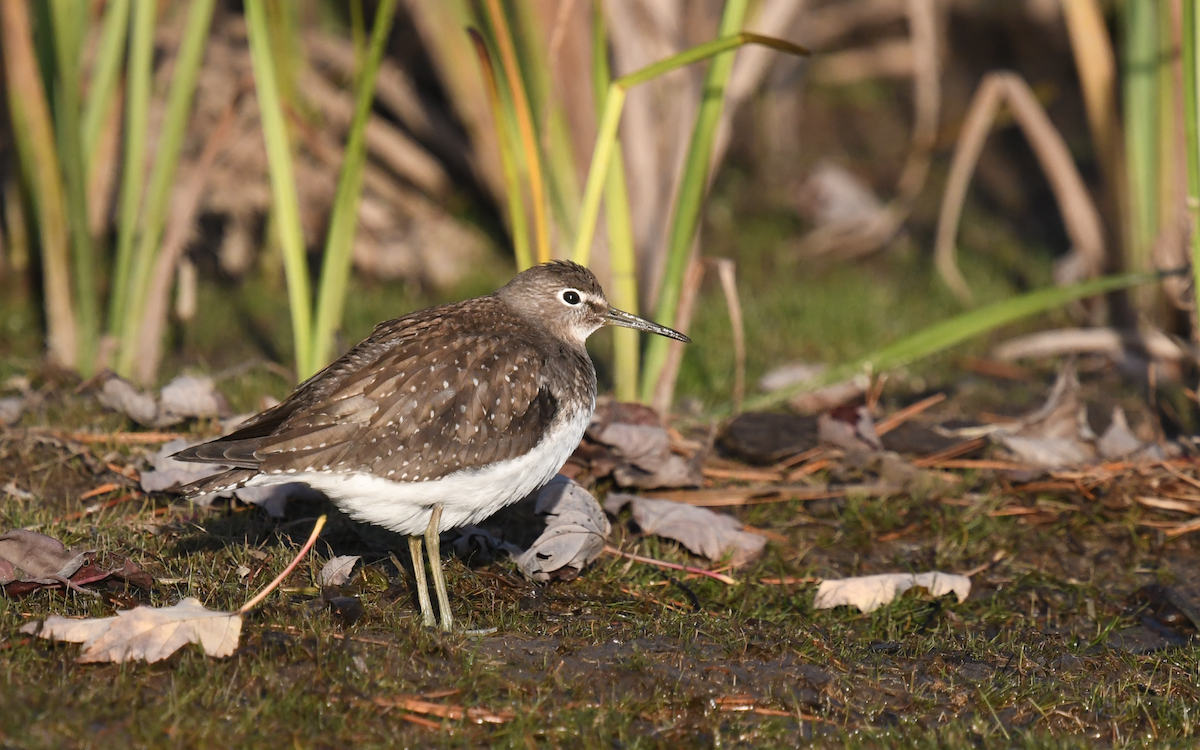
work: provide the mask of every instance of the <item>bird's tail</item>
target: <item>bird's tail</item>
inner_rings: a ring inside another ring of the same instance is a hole
[[[210,476],[182,487],[180,491],[187,497],[201,497],[211,494],[233,491],[245,486],[248,481],[259,472],[254,469],[235,468],[221,473]]]

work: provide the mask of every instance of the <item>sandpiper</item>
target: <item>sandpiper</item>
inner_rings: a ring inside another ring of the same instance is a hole
[[[328,367],[299,386],[281,403],[255,416],[230,435],[175,453],[178,459],[227,465],[229,470],[186,488],[191,495],[223,491],[239,487],[302,482],[322,492],[349,516],[408,536],[424,624],[435,625],[422,556],[423,533],[444,631],[452,628],[452,617],[440,559],[439,536],[444,530],[478,522],[548,483],[578,445],[594,411],[597,392],[596,372],[584,346],[587,337],[604,325],[618,325],[689,342],[683,334],[610,306],[596,277],[584,266],[559,260],[528,269],[493,294],[418,311],[378,325],[372,334]]]

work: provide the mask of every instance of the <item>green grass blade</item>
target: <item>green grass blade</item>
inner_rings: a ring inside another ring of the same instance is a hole
[[[1066,286],[1041,289],[964,313],[926,328],[848,364],[830,369],[818,377],[789,388],[747,399],[744,409],[755,410],[778,406],[793,396],[848,379],[863,372],[877,373],[906,365],[1013,322],[1059,307],[1073,301],[1158,281],[1161,275],[1151,271],[1097,278]]]
[[[315,367],[323,366],[331,359],[335,333],[341,324],[352,261],[352,250],[358,223],[358,213],[362,190],[366,153],[365,131],[372,109],[375,84],[387,39],[391,30],[398,0],[382,0],[378,8],[367,59],[359,72],[355,111],[348,137],[344,161],[334,201],[322,270],[314,329],[313,353]]]
[[[514,133],[513,118],[507,116],[501,95],[498,81],[486,43],[478,30],[471,28],[468,32],[475,50],[483,77],[489,105],[496,130],[509,212],[515,259],[518,270],[523,270],[531,266],[533,262],[526,214],[517,161],[517,138]]]
[[[122,64],[124,58],[130,11],[130,0],[110,0],[105,9],[96,57],[82,116],[82,140],[84,157],[88,159],[95,153],[106,115],[118,89]]]
[[[132,286],[133,254],[144,191],[144,167],[147,149],[148,114],[153,70],[154,36],[157,2],[138,2],[133,14],[127,80],[124,143],[119,222],[117,228],[117,246],[109,309],[109,330],[112,335],[119,336],[125,318],[127,302]]]
[[[291,148],[278,87],[264,0],[246,0],[244,5],[256,88],[268,161],[273,198],[273,217],[282,250],[287,283],[298,379],[303,380],[316,372],[312,349],[310,285],[293,168]]]
[[[529,178],[530,198],[533,217],[535,258],[540,263],[550,260],[549,229],[546,207],[545,189],[540,154],[533,122],[533,114],[517,58],[513,40],[505,14],[498,0],[485,0],[484,4],[494,33],[503,71],[512,97],[521,148]]]
[[[571,258],[586,266],[590,254],[591,244],[598,218],[600,205],[617,134],[626,93],[628,89],[684,66],[701,61],[748,44],[757,44],[800,56],[809,54],[807,49],[789,42],[748,32],[741,33],[696,46],[614,80],[610,85],[601,110],[597,136],[584,190],[575,240]]]
[[[57,145],[63,176],[72,250],[78,337],[76,367],[85,376],[89,376],[95,369],[99,332],[99,306],[95,255],[87,217],[86,170],[81,142],[79,53],[87,8],[84,0],[53,0],[50,9],[56,64],[54,87],[57,113],[56,126]]]
[[[34,46],[28,5],[23,2],[0,2],[0,52],[3,56],[9,110],[18,151],[26,182],[29,186],[38,221],[49,355],[60,365],[74,368],[78,351],[76,323],[71,293],[69,248],[66,207],[51,119],[41,72]]]
[[[185,30],[178,52],[146,196],[139,236],[133,261],[130,291],[121,327],[116,371],[124,377],[130,377],[139,348],[138,335],[169,206],[175,176],[190,115],[199,71],[203,57],[216,0],[193,0],[188,9]]]
[[[714,57],[707,72],[703,86],[703,93],[687,154],[669,230],[666,251],[666,263],[659,291],[655,319],[665,321],[665,325],[677,327],[676,315],[685,274],[699,223],[710,172],[713,144],[724,106],[724,93],[733,67],[734,55],[732,51]],[[643,402],[650,403],[667,358],[668,348],[667,339],[648,342],[642,371],[641,394]],[[719,37],[729,36],[741,28],[748,4],[747,0],[727,0],[718,32]]]
[[[623,155],[619,138],[614,140],[613,159],[606,178],[604,203],[607,222],[609,254],[612,279],[609,291],[610,302],[616,307],[634,314],[638,314],[636,255]],[[613,341],[613,375],[615,395],[619,401],[632,401],[637,398],[637,382],[640,366],[639,336],[637,331],[622,327],[614,327],[612,331]],[[602,3],[598,0],[593,1],[593,41],[592,74],[597,111],[602,110],[605,94],[612,79],[608,58],[607,31]]]

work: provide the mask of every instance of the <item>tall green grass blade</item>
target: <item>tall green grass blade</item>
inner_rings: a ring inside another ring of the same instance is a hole
[[[617,308],[637,315],[638,306],[635,246],[621,143],[619,137],[614,142],[613,159],[607,175],[604,202],[608,234],[608,244],[611,274],[610,301]],[[615,395],[619,401],[632,401],[637,398],[637,383],[640,365],[639,335],[636,330],[615,326],[612,330],[613,340],[613,375]],[[605,95],[612,80],[608,57],[607,31],[602,3],[598,0],[593,1],[593,41],[592,72],[594,95],[598,112],[602,109]]]
[[[130,12],[130,0],[109,0],[104,13],[97,52],[82,117],[82,140],[85,159],[89,159],[95,154],[106,116],[119,87],[122,63],[124,59]]]
[[[1188,187],[1187,208],[1190,228],[1191,258],[1193,277],[1193,300],[1200,299],[1200,223],[1200,50],[1200,17],[1197,13],[1197,0],[1183,0],[1182,31],[1184,94],[1185,153]],[[1193,314],[1193,335],[1200,341],[1200,326],[1195,325],[1200,313],[1200,305]]]
[[[127,79],[124,143],[124,154],[120,195],[120,214],[117,229],[117,246],[109,309],[109,331],[114,336],[119,336],[126,317],[127,300],[132,290],[133,255],[143,197],[147,148],[148,115],[151,87],[157,2],[138,2],[133,13]]]
[[[184,33],[178,52],[145,200],[141,226],[133,262],[130,290],[120,335],[116,371],[123,376],[130,377],[139,347],[138,336],[169,207],[174,180],[190,116],[199,70],[202,62],[216,0],[194,0],[188,8]]]
[[[714,57],[705,77],[701,102],[696,118],[670,225],[666,250],[666,263],[661,283],[654,318],[668,322],[664,325],[679,327],[676,317],[684,277],[691,254],[708,185],[713,143],[724,106],[724,94],[734,62],[733,51]],[[642,372],[641,397],[647,403],[651,400],[667,358],[668,348],[664,341],[648,341]],[[720,38],[734,34],[743,26],[748,0],[727,0],[718,31]]]
[[[315,367],[322,367],[331,358],[335,334],[341,323],[352,260],[353,245],[356,232],[366,158],[365,130],[371,114],[376,80],[396,10],[397,0],[382,0],[377,10],[375,23],[366,60],[359,73],[355,108],[332,212],[321,276],[314,330],[313,354]]]
[[[23,2],[0,2],[0,53],[3,57],[9,110],[22,169],[36,212],[39,234],[49,353],[52,359],[66,367],[75,367],[78,352],[76,323],[71,291],[69,248],[66,207],[52,123],[41,71],[33,43],[33,34],[28,5]]]
[[[244,5],[257,95],[268,161],[273,200],[273,219],[282,252],[287,283],[298,379],[304,380],[316,372],[315,361],[312,352],[312,323],[310,289],[305,245],[299,215],[299,204],[292,165],[292,153],[276,76],[264,0],[247,0]]]
[[[778,406],[793,396],[848,379],[862,373],[877,373],[904,366],[1011,323],[1061,306],[1073,301],[1158,281],[1161,275],[1154,272],[1138,272],[1092,279],[1067,286],[1042,289],[969,311],[926,328],[848,364],[830,369],[818,377],[789,388],[748,399],[745,404],[746,410],[758,410]]]
[[[50,7],[56,63],[54,82],[56,105],[56,139],[63,176],[72,250],[78,337],[76,367],[85,376],[91,375],[95,368],[99,333],[99,307],[95,256],[87,216],[86,171],[81,140],[80,112],[81,104],[79,52],[87,9],[85,0],[53,0]]]
[[[530,197],[533,219],[535,257],[539,263],[548,261],[551,257],[545,188],[540,155],[529,99],[516,55],[514,41],[504,12],[498,0],[485,0],[484,4],[492,27],[503,70],[513,102],[513,108],[520,138],[520,144],[529,179]]]
[[[1129,248],[1125,266],[1131,270],[1147,270],[1150,266],[1149,252],[1157,232],[1158,191],[1159,183],[1157,174],[1159,142],[1158,68],[1160,63],[1158,11],[1158,0],[1145,0],[1141,2],[1126,2],[1124,11],[1125,29],[1123,89],[1124,99],[1123,107],[1132,231],[1133,247]]]
[[[478,30],[470,28],[468,32],[475,50],[483,77],[489,105],[497,133],[497,139],[508,205],[515,259],[518,270],[523,270],[531,266],[533,262],[526,214],[517,161],[518,144],[513,119],[507,115],[502,99],[498,80],[484,38]]]
[[[719,39],[691,48],[614,80],[610,85],[601,110],[596,141],[585,185],[579,217],[578,228],[571,256],[577,263],[587,264],[598,218],[601,201],[619,127],[622,110],[628,89],[677,69],[709,58],[747,44],[757,44],[800,56],[810,54],[807,49],[789,42],[748,32],[742,32],[733,36]]]
[[[561,238],[574,239],[581,190],[573,140],[561,103],[554,96],[552,69],[560,61],[550,58],[551,51],[545,43],[545,29],[541,28],[537,5],[526,2],[506,3],[512,22],[519,62],[528,91],[539,143],[544,161],[547,195]],[[559,3],[553,14],[548,13],[544,16],[556,23],[564,5]]]

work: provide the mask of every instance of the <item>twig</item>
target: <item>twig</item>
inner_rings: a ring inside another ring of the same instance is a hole
[[[50,523],[55,524],[68,521],[78,520],[94,513],[111,508],[123,503],[137,498],[140,494],[135,492],[97,504],[88,507],[82,510],[53,519]]]
[[[124,445],[156,443],[163,443],[178,439],[187,438],[188,434],[180,433],[154,432],[129,432],[107,433],[71,432],[49,429],[32,428],[28,431],[35,434],[42,434],[59,440],[86,444],[113,443]]]
[[[729,576],[702,569],[677,564],[625,552],[610,545],[605,545],[604,552],[620,557],[666,569],[682,571],[714,579],[728,585],[736,585],[738,581]]]
[[[317,520],[308,540],[288,566],[279,575],[254,597],[248,601],[236,612],[240,615],[245,614],[269,595],[296,568],[299,563],[315,544],[321,530],[326,523],[327,517],[323,514]]]
[[[902,424],[946,399],[946,395],[942,393],[937,393],[898,411],[876,424],[876,435],[881,436],[895,429]]]
[[[984,438],[975,438],[948,447],[942,450],[913,461],[914,468],[928,468],[949,460],[974,451],[985,446],[988,441]]]

